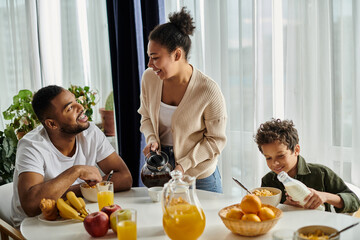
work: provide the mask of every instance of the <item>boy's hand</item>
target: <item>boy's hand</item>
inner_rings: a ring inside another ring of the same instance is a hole
[[[284,203],[285,204],[293,206],[302,208],[302,206],[298,203],[300,202],[292,200],[291,196],[288,195],[288,193],[285,193],[286,197],[286,199]]]
[[[309,188],[308,189],[312,192],[303,200],[307,203],[304,206],[304,208],[312,209],[316,209],[318,207],[322,204],[326,202],[326,195],[324,192],[313,190],[315,189]]]

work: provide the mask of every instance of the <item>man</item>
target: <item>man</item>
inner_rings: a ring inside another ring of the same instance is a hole
[[[14,193],[12,201],[11,218],[15,227],[19,227],[22,220],[27,216],[35,216],[41,213],[39,206],[40,200],[44,198],[57,199],[61,197],[68,191],[74,191],[77,195],[81,195],[79,187],[80,182],[85,181],[92,185],[107,178],[110,171],[114,170],[112,178],[114,185],[114,191],[129,190],[132,185],[132,178],[127,166],[108,141],[103,133],[93,123],[89,123],[85,114],[83,106],[77,102],[74,95],[62,87],[53,85],[42,88],[34,95],[32,104],[35,112],[42,125],[25,135],[18,144],[14,177]],[[104,172],[105,176],[101,177],[101,175],[96,165]]]

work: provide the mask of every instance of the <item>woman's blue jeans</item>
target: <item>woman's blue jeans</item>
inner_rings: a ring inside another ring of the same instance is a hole
[[[199,189],[213,192],[222,193],[221,177],[217,166],[216,169],[213,174],[208,177],[201,179],[197,179],[196,182],[196,188]],[[169,162],[174,169],[175,166],[175,160],[174,156],[173,147],[171,146],[161,146],[161,150],[167,154],[169,158]]]

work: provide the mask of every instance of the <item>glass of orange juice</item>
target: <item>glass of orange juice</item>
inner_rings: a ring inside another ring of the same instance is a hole
[[[123,209],[121,214],[117,214],[116,216],[117,230],[117,236],[118,240],[136,240],[137,238],[137,229],[136,224],[137,218],[137,214],[135,209]]]
[[[97,196],[99,208],[100,212],[104,206],[109,206],[114,204],[114,191],[113,182],[107,181],[102,181],[102,182],[96,184],[97,188],[98,192],[97,191]]]

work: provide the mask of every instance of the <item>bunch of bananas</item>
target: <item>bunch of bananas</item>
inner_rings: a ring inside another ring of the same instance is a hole
[[[83,221],[84,219],[88,214],[88,213],[85,207],[86,207],[85,201],[80,197],[77,197],[74,192],[70,191],[66,193],[67,200],[65,201],[64,199],[60,198],[57,200],[56,205],[59,211],[60,216],[66,219],[77,219]]]

